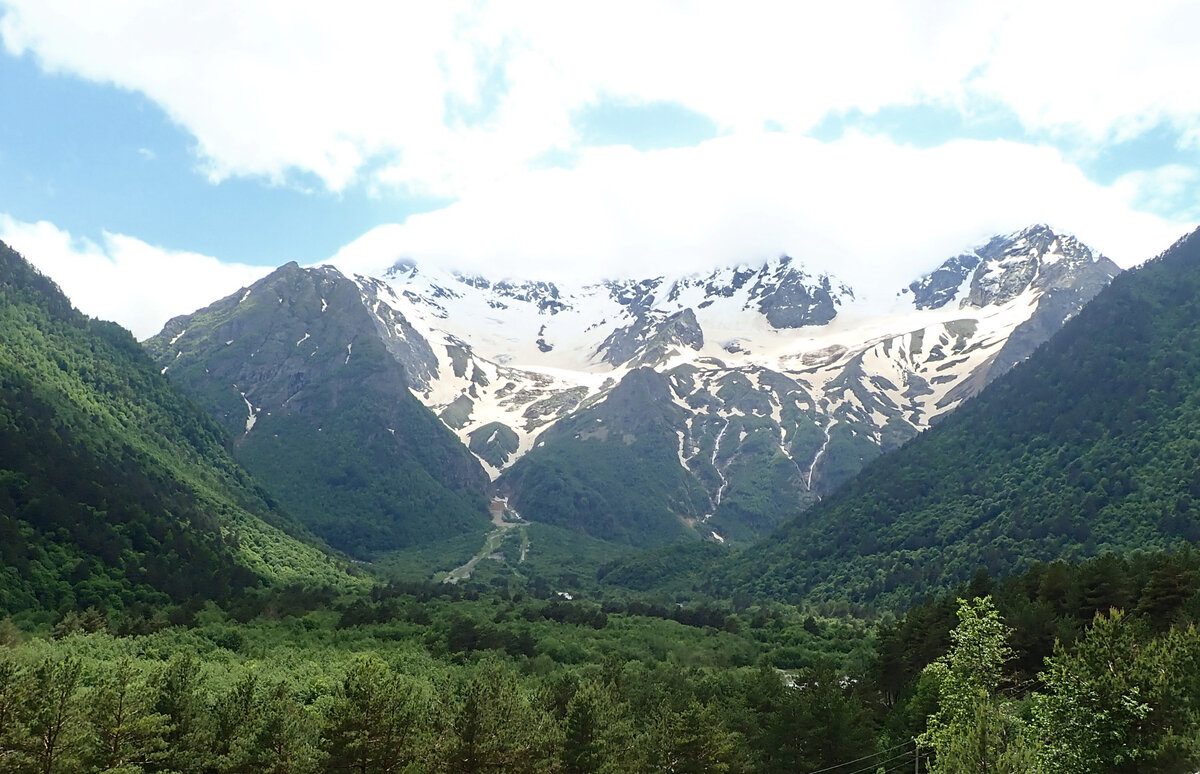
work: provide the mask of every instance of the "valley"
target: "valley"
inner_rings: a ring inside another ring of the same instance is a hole
[[[967,292],[957,309],[921,309],[953,295],[936,272],[911,286],[913,311],[881,321],[852,315],[846,300],[807,307],[835,314],[812,330],[777,328],[761,307],[768,350],[747,337],[719,358],[703,345],[706,316],[652,305],[664,325],[621,336],[610,329],[594,353],[621,352],[574,369],[548,363],[504,363],[461,340],[441,344],[446,360],[407,315],[367,303],[382,282],[293,265],[187,318],[179,318],[142,349],[125,334],[76,315],[55,288],[7,253],[5,419],[54,433],[0,435],[22,468],[5,471],[0,755],[19,770],[656,770],[845,771],[951,765],[963,741],[990,736],[988,758],[1012,756],[1051,771],[1069,754],[1098,771],[1135,750],[1143,771],[1175,771],[1193,760],[1195,686],[1178,677],[1199,658],[1200,563],[1186,467],[1195,459],[1192,389],[1200,264],[1194,236],[1085,301],[1038,295],[1011,276],[1052,274],[1034,231],[990,243],[1006,258],[965,266],[956,292]],[[39,459],[90,454],[100,487],[70,489],[46,479]],[[175,492],[134,521],[110,498],[121,492]],[[144,437],[127,416],[189,416],[180,434]],[[961,680],[974,685],[970,723],[948,710]],[[188,526],[195,538],[172,532],[189,495],[207,498]],[[49,743],[41,708],[53,696],[64,714]],[[83,499],[79,516],[43,493],[67,490]],[[1045,333],[1045,319],[1063,322],[1026,359],[1013,356]],[[199,584],[213,559],[225,586],[214,593]],[[191,586],[172,581],[181,559],[198,567]],[[1102,717],[1116,746],[1088,741]],[[98,425],[67,406],[79,400],[101,413]],[[87,452],[54,451],[54,443],[82,439]],[[550,353],[557,347],[545,322],[536,331]],[[36,600],[55,588],[57,608]],[[222,512],[228,521],[212,524],[203,515]]]
[[[1167,0],[1117,7],[1083,3],[672,3],[357,3],[0,1],[0,774],[1200,774],[1200,203],[1200,2]]]
[[[505,501],[499,498],[494,498],[489,505],[493,530],[487,534],[483,548],[465,563],[445,573],[443,577],[434,576],[435,581],[439,580],[444,583],[456,584],[471,577],[472,572],[479,561],[491,558],[505,543],[507,538],[511,537],[514,528],[519,528],[521,521],[519,515],[509,510]],[[520,541],[517,563],[524,562],[529,546],[529,539],[525,530],[518,530]]]

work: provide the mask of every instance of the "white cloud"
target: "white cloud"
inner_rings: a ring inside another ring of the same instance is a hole
[[[1072,233],[1127,267],[1160,252],[1192,226],[1133,210],[1123,189],[1097,186],[1053,149],[1006,142],[957,141],[930,150],[898,146],[884,139],[855,135],[830,144],[780,133],[726,136],[692,148],[641,153],[622,147],[588,151],[574,170],[537,170],[471,195],[439,211],[410,217],[405,223],[376,228],[340,251],[333,262],[352,270],[380,271],[401,257],[493,275],[595,278],[700,270],[733,262],[757,262],[785,251],[814,269],[831,272],[867,294],[891,293],[960,250],[990,236],[1042,221]]]
[[[89,315],[119,322],[142,340],[156,333],[170,317],[201,308],[266,274],[270,270],[259,267],[228,263],[203,255],[165,250],[127,236],[105,233],[102,244],[76,238],[48,222],[24,223],[0,213],[0,237],[61,287],[75,306]]]
[[[1200,6],[1187,0],[1148,0],[1135,6],[1116,2],[1010,3],[894,0],[869,3],[721,2],[674,3],[669,0],[586,4],[556,2],[339,3],[222,0],[185,4],[140,0],[96,3],[85,0],[8,0],[0,31],[11,54],[31,52],[47,67],[144,93],[195,136],[201,161],[213,179],[254,174],[282,181],[292,170],[315,174],[333,191],[355,183],[368,161],[379,160],[377,180],[444,195],[458,194],[523,171],[551,151],[579,149],[573,118],[583,107],[609,99],[628,103],[670,101],[710,117],[726,131],[755,132],[768,123],[801,133],[832,112],[931,102],[966,105],[979,100],[1008,107],[1032,129],[1093,143],[1125,138],[1161,121],[1171,124],[1193,142],[1200,142],[1200,92],[1187,81],[1200,67],[1200,52],[1190,35],[1200,24]]]
[[[326,4],[307,0],[217,0],[183,5],[152,0],[1,0],[0,34],[8,53],[34,55],[44,68],[144,93],[195,137],[199,163],[213,180],[245,174],[281,181],[306,172],[335,192],[360,182],[458,198],[449,207],[374,230],[338,254],[343,264],[378,269],[400,255],[493,273],[595,276],[699,269],[787,252],[860,287],[895,288],[973,241],[1039,221],[1069,230],[1126,266],[1150,256],[1187,230],[1196,212],[1177,205],[1195,189],[1196,168],[1175,167],[1132,173],[1107,188],[1089,180],[1071,162],[1160,123],[1172,125],[1186,141],[1200,144],[1200,92],[1183,80],[1200,70],[1200,50],[1187,38],[1200,24],[1200,5],[1183,0],[1149,0],[1140,4],[883,0],[871,3],[719,2],[623,1],[592,5],[556,1]],[[114,318],[147,336],[169,315],[190,311],[251,280],[263,270],[155,248],[128,237],[105,235],[101,245],[75,241],[51,225],[8,221],[0,226],[90,313]],[[858,135],[825,144],[802,135],[833,112],[933,103],[1006,108],[1071,151],[1007,142],[955,142],[925,150]],[[607,103],[671,102],[711,118],[725,135],[696,147],[653,152],[582,146],[575,122],[583,109]],[[569,168],[542,168],[538,162],[553,154],[574,160]],[[1175,221],[1137,211],[1177,212]]]
[[[1151,175],[1127,176],[1108,188],[1090,181],[1055,149],[1004,142],[958,141],[928,150],[898,145],[882,138],[854,135],[829,144],[782,133],[729,135],[692,148],[642,152],[620,146],[587,151],[576,168],[535,170],[477,190],[446,208],[372,230],[339,251],[332,261],[349,271],[380,272],[401,257],[496,276],[586,280],[674,272],[697,272],[736,262],[754,263],[785,252],[803,261],[810,270],[829,272],[854,286],[860,295],[887,296],[958,251],[991,236],[1041,221],[1068,231],[1127,268],[1162,251],[1195,224],[1163,218],[1134,209],[1149,192],[1193,188],[1196,174],[1185,168],[1168,168]],[[213,257],[163,249],[124,235],[105,233],[100,243],[79,239],[49,223],[24,223],[0,214],[0,236],[61,285],[75,304],[90,315],[116,320],[144,338],[157,332],[169,317],[198,309],[268,273],[263,267],[224,263]]]
[[[1200,28],[1200,4],[1186,0],[1146,0],[1135,5],[1107,0],[1100,2],[1023,2],[999,28],[993,49],[974,87],[1011,107],[1027,127],[1075,137],[1086,143],[1129,139],[1161,123],[1173,125],[1192,146],[1200,146],[1200,93],[1194,87],[1195,75],[1200,67],[1200,49],[1195,44],[1195,31]]]
[[[1114,182],[1113,186],[1125,199],[1141,209],[1157,212],[1174,212],[1181,218],[1200,219],[1200,202],[1196,198],[1196,191],[1200,189],[1200,169],[1176,164],[1171,164],[1150,169],[1131,172],[1123,175]]]

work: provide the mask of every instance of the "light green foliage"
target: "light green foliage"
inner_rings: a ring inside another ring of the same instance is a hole
[[[33,685],[28,672],[20,667],[6,651],[0,649],[0,771],[14,771],[31,764],[30,747],[30,735],[25,714],[32,700]]]
[[[1149,638],[1143,628],[1116,609],[1105,615],[1098,614],[1090,630],[1071,652],[1059,647],[1043,675],[1048,694],[1035,696],[1032,726],[1041,745],[1038,759],[1042,771],[1055,774],[1083,774],[1087,772],[1179,771],[1200,752],[1200,738],[1197,734],[1200,656],[1200,637],[1194,628],[1171,631],[1155,639]]]
[[[935,756],[930,772],[936,774],[1012,771],[1005,763],[1005,754],[1018,735],[1020,726],[1011,709],[998,693],[1004,666],[1013,653],[1006,643],[1009,631],[1000,618],[989,596],[969,601],[960,600],[958,613],[959,625],[951,634],[951,651],[928,667],[927,672],[939,685],[939,707],[928,720],[927,729],[918,739],[919,746],[931,749]]]
[[[47,659],[32,670],[32,683],[26,707],[26,726],[28,730],[26,753],[38,771],[48,774],[59,771],[76,771],[83,750],[85,730],[81,722],[82,710],[78,695],[82,665],[78,658],[68,657],[61,660]]]

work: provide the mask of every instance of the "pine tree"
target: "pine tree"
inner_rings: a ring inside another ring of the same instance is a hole
[[[349,667],[325,718],[324,741],[330,755],[327,768],[336,771],[351,771],[360,773],[397,771],[421,757],[425,750],[424,737],[431,703],[416,682],[395,672],[388,664],[374,655],[358,657]]]
[[[127,657],[118,662],[101,678],[92,695],[88,710],[88,720],[93,733],[92,746],[89,757],[89,768],[99,771],[116,770],[125,767],[146,767],[162,760],[165,754],[166,741],[164,737],[168,728],[166,716],[154,711],[150,705],[153,698],[146,684],[146,677]]]
[[[0,771],[19,771],[30,766],[33,760],[29,755],[29,730],[27,724],[27,710],[32,701],[33,686],[31,675],[0,650]]]
[[[46,660],[34,670],[33,690],[31,694],[29,729],[32,746],[31,755],[35,761],[36,771],[47,774],[69,769],[79,756],[81,746],[80,711],[77,696],[82,668],[80,660],[69,656],[60,661]]]
[[[1170,771],[1194,768],[1200,754],[1200,684],[1196,675],[1200,665],[1200,637],[1194,629],[1175,630],[1151,641],[1140,625],[1114,609],[1106,616],[1099,613],[1085,636],[1070,653],[1059,646],[1042,676],[1048,693],[1034,697],[1033,728],[1040,743],[1039,765],[1048,774],[1081,774],[1094,771],[1121,772]]]

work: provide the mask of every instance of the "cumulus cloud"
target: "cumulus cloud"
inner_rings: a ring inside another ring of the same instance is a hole
[[[1200,27],[1200,4],[1183,0],[1146,0],[1135,7],[1109,0],[1097,3],[1023,3],[997,29],[993,47],[972,87],[1012,108],[1027,127],[1079,139],[1083,144],[1129,139],[1162,123],[1179,131],[1185,143],[1200,147],[1200,94],[1190,86],[1200,61],[1200,50],[1195,46],[1194,31]]]
[[[1103,146],[1166,125],[1185,143],[1200,145],[1200,91],[1181,80],[1200,69],[1200,51],[1187,37],[1200,23],[1200,6],[1185,0],[1148,0],[1138,5],[920,0],[811,4],[774,0],[744,3],[620,0],[596,6],[556,2],[342,3],[217,0],[183,5],[152,0],[1,0],[0,35],[9,54],[33,56],[43,68],[145,94],[194,137],[198,164],[213,181],[245,175],[340,191],[356,185],[449,197],[453,205],[369,232],[335,256],[340,266],[378,271],[400,256],[494,274],[588,278],[694,270],[788,253],[843,278],[862,292],[890,292],[971,243],[1039,221],[1070,231],[1127,267],[1160,251],[1187,229],[1197,212],[1177,206],[1198,178],[1195,168],[1178,166],[1133,173],[1106,187],[1086,178],[1075,164]],[[110,233],[99,244],[77,241],[53,226],[3,220],[0,227],[91,314],[114,317],[144,337],[170,315],[190,311],[254,278],[264,270],[166,250]],[[804,135],[832,115],[931,104],[969,114],[979,105],[1017,116],[1031,135],[1058,144],[958,141],[927,149],[855,134],[825,143]],[[609,104],[650,105],[667,102],[711,119],[721,136],[696,146],[649,152],[586,145],[579,121]],[[1175,213],[1174,220],[1138,210]]]
[[[268,270],[264,268],[223,262],[209,256],[165,250],[127,236],[105,233],[101,243],[76,238],[48,222],[28,223],[0,214],[0,237],[61,287],[77,308],[89,315],[119,322],[142,340],[156,333],[170,317],[203,307],[264,275]]]
[[[928,150],[902,146],[882,138],[854,135],[829,144],[784,133],[723,136],[695,147],[642,153],[623,147],[589,150],[574,169],[536,170],[473,194],[443,209],[373,230],[338,252],[333,262],[352,271],[379,272],[401,258],[495,276],[498,271],[525,277],[574,277],[582,280],[696,271],[737,262],[755,263],[784,252],[803,260],[812,270],[831,272],[864,293],[891,293],[951,255],[985,238],[1041,222],[1069,231],[1126,267],[1157,254],[1191,226],[1134,210],[1122,188],[1108,188],[1091,182],[1055,149],[1008,142],[958,141]]]
[[[1147,0],[1132,8],[1126,3],[960,2],[889,0],[868,4],[770,1],[739,3],[642,0],[593,5],[552,2],[342,3],[213,1],[183,5],[144,0],[95,3],[84,0],[7,0],[0,33],[10,54],[33,54],[44,67],[144,93],[194,136],[201,163],[214,181],[233,175],[263,176],[280,182],[296,171],[317,176],[330,190],[342,190],[371,170],[371,181],[442,195],[457,195],[530,168],[549,153],[581,150],[575,120],[582,108],[612,100],[630,104],[669,101],[711,118],[724,132],[755,132],[768,125],[802,133],[832,113],[928,103],[966,107],[980,102],[1009,109],[1032,130],[1094,142],[1124,139],[1156,124],[1170,124],[1187,142],[1200,143],[1200,93],[1185,80],[1200,64],[1190,33],[1200,26],[1200,6],[1187,0]]]
[[[1181,217],[1200,221],[1200,203],[1195,196],[1195,192],[1200,189],[1200,169],[1176,164],[1170,164],[1145,170],[1139,170],[1122,175],[1114,183],[1113,188],[1122,194],[1124,198],[1139,208],[1155,212],[1176,212]]]

